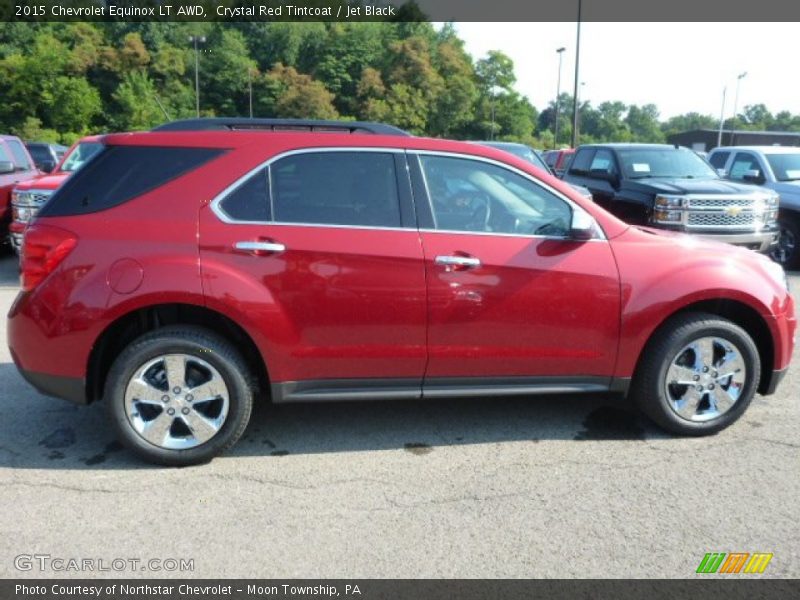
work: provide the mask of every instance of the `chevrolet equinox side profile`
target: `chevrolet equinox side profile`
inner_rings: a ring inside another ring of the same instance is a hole
[[[101,136],[102,149],[51,196],[23,236],[21,290],[8,315],[8,340],[13,360],[24,377],[42,392],[83,404],[103,399],[117,437],[147,461],[169,465],[204,463],[232,446],[245,431],[255,398],[271,398],[272,402],[456,397],[598,392],[627,395],[660,427],[680,435],[707,435],[727,427],[742,415],[757,392],[772,395],[790,363],[796,324],[792,299],[782,267],[749,250],[624,223],[555,178],[504,152],[473,144],[411,136],[391,126],[371,123],[259,119],[198,119],[165,124],[152,131]]]

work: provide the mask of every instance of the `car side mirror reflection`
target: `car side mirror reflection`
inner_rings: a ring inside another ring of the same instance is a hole
[[[570,239],[581,241],[587,241],[595,238],[597,227],[595,219],[588,213],[580,209],[573,209],[569,234]]]
[[[13,162],[9,161],[0,161],[0,174],[7,174],[15,172],[15,166]]]

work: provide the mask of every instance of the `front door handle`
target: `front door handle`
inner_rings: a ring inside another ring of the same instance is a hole
[[[479,267],[481,263],[480,259],[468,256],[450,255],[440,255],[435,258],[435,263],[446,267],[449,269],[459,269],[459,270]]]
[[[234,244],[235,249],[244,251],[259,255],[271,253],[277,253],[284,252],[286,249],[285,245],[277,242],[259,241],[239,241]]]

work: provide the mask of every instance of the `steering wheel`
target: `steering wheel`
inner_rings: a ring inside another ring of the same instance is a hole
[[[471,215],[468,224],[469,229],[479,231],[490,231],[489,222],[492,216],[491,201],[487,195],[481,192],[470,192],[462,193],[461,196],[467,198],[470,204]]]

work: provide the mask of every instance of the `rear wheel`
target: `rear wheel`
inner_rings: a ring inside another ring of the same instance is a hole
[[[761,370],[759,354],[753,340],[742,328],[728,320],[710,314],[690,313],[672,319],[660,328],[646,348],[634,380],[631,392],[633,398],[645,414],[666,430],[683,435],[705,435],[718,432],[736,421],[747,409],[757,389]]]
[[[104,397],[112,425],[122,442],[147,461],[159,464],[179,466],[206,462],[231,447],[241,436],[247,426],[252,408],[254,386],[246,363],[233,345],[215,333],[197,327],[177,326],[162,329],[143,335],[128,346],[114,362],[107,378]]]

